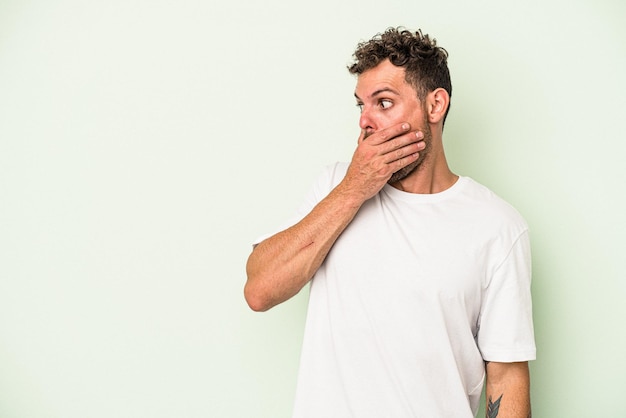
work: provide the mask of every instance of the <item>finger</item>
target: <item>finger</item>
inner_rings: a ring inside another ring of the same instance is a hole
[[[384,156],[386,164],[391,164],[408,156],[416,154],[425,149],[426,145],[424,141],[420,140],[419,142],[413,142],[405,145],[401,147],[395,149],[391,151]]]
[[[389,141],[381,145],[382,153],[383,155],[388,154],[395,154],[399,151],[408,146],[412,145],[421,144],[420,150],[424,148],[424,136],[423,132],[419,131],[414,131],[396,137]],[[411,152],[404,151],[404,156]]]
[[[388,141],[392,139],[409,131],[410,126],[407,122],[395,125],[376,132],[367,137],[367,141],[372,143],[373,145],[377,145]]]
[[[416,152],[396,160],[389,163],[389,166],[392,167],[392,172],[396,172],[411,164],[416,161],[419,157],[419,154],[420,153]]]

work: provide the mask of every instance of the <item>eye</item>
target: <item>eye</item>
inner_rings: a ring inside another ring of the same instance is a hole
[[[359,112],[361,112],[362,113],[364,105],[362,104],[364,103],[357,103],[356,105],[359,110]]]
[[[381,108],[386,109],[390,108],[393,104],[390,100],[386,99],[381,99],[383,100],[380,100],[379,104]]]

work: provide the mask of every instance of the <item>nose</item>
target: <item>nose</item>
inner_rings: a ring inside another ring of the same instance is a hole
[[[373,119],[369,111],[369,110],[364,107],[363,108],[360,116],[359,123],[359,127],[363,130],[368,133],[375,131],[375,124]]]

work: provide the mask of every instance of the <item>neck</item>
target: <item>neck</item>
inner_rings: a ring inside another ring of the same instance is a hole
[[[417,169],[405,178],[390,184],[395,188],[409,193],[424,194],[432,194],[441,192],[446,190],[454,185],[458,179],[458,175],[454,174],[450,169],[447,162],[443,148],[440,139],[433,144],[433,149],[426,155],[424,160]]]

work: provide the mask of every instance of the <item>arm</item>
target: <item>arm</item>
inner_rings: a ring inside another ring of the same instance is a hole
[[[297,294],[313,276],[324,260],[336,240],[352,220],[363,203],[377,193],[384,185],[394,172],[414,162],[418,157],[418,152],[424,148],[423,133],[409,132],[409,124],[401,124],[380,131],[365,138],[363,132],[345,177],[302,221],[262,242],[255,247],[248,260],[246,268],[248,277],[244,291],[245,298],[251,308],[256,311],[265,311]]]
[[[487,408],[486,413],[486,418],[529,418],[532,416],[530,403],[530,380],[528,362],[505,363],[493,362],[486,362],[486,369],[487,378],[486,393]]]

